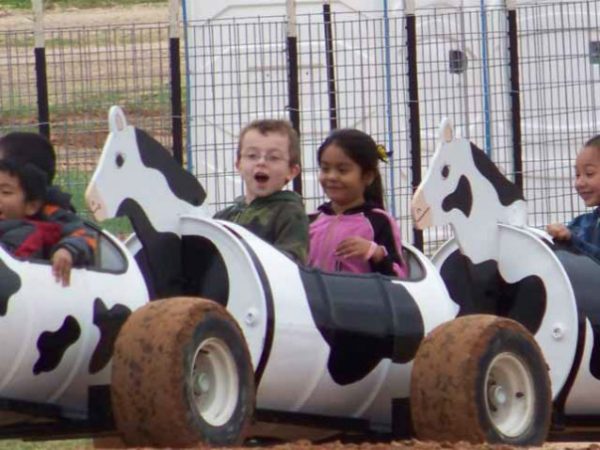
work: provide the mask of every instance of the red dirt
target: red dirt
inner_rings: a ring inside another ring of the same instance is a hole
[[[457,443],[410,440],[377,442],[347,443],[339,441],[317,444],[307,440],[301,440],[287,443],[267,446],[258,444],[245,447],[229,447],[228,450],[246,450],[250,448],[268,448],[274,450],[336,450],[340,449],[347,450],[383,450],[387,449],[400,450],[440,450],[449,449],[472,450],[516,450],[524,448],[505,445],[473,444],[462,441]],[[556,443],[548,443],[541,447],[530,447],[531,450],[537,449],[550,450],[600,450],[600,444],[594,443],[584,443],[558,442]],[[95,448],[128,448],[120,445],[115,439],[107,439],[95,441]],[[138,450],[150,449],[148,447]]]

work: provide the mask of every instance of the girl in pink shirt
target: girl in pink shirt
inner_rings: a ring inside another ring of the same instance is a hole
[[[378,160],[388,160],[384,148],[377,145],[369,135],[354,129],[340,129],[332,132],[318,149],[317,157],[320,169],[319,174],[319,182],[330,201],[320,206],[309,230],[310,242],[309,265],[328,271],[343,271],[359,273],[378,272],[387,275],[404,278],[406,274],[406,267],[402,258],[400,232],[396,220],[384,210],[382,182],[378,167]]]

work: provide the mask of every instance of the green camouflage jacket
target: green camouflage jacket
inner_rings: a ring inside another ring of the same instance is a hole
[[[308,218],[305,212],[301,197],[295,192],[283,190],[266,197],[258,197],[248,205],[243,196],[237,197],[232,205],[216,213],[214,218],[231,221],[245,227],[264,240],[270,243],[297,262],[303,265],[306,261],[308,246]]]

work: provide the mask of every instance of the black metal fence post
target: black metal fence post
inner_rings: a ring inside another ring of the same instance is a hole
[[[34,53],[35,61],[36,83],[38,114],[38,128],[40,133],[49,139],[50,135],[49,109],[48,88],[46,60],[44,31],[43,22],[43,0],[32,0],[32,5],[34,16],[34,40],[35,44]]]
[[[287,25],[287,57],[288,79],[288,106],[290,118],[293,127],[300,137],[300,122],[299,99],[298,55],[297,46],[296,14],[295,5],[295,0],[287,0],[286,4],[288,24]],[[300,174],[293,179],[293,190],[302,196],[302,178]]]
[[[406,45],[407,45],[408,77],[409,109],[410,125],[409,129],[410,135],[412,188],[414,194],[421,181],[421,149],[419,103],[418,84],[417,50],[416,19],[413,2],[408,0],[405,4],[406,12],[405,16],[407,36]],[[419,250],[423,251],[423,232],[413,228],[413,243]]]
[[[327,68],[327,86],[329,105],[329,112],[328,110],[330,129],[338,129],[337,108],[336,88],[335,75],[333,37],[331,17],[331,7],[329,0],[325,0],[323,4],[324,31],[325,39],[326,62]]]
[[[521,189],[523,189],[522,143],[521,118],[519,68],[518,43],[518,36],[517,13],[514,5],[507,4],[508,35],[509,41],[510,90],[512,125],[512,138],[513,160],[514,182]]]
[[[169,48],[170,64],[171,98],[172,132],[173,150],[173,157],[179,164],[183,164],[183,135],[182,112],[182,94],[180,60],[180,46],[178,12],[180,7],[180,0],[170,0],[169,19],[170,19],[169,30]]]

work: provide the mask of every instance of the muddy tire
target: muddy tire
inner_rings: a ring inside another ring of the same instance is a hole
[[[530,333],[520,324],[509,319],[485,315],[472,315],[459,318],[441,325],[432,331],[421,344],[416,356],[411,377],[410,403],[413,426],[418,438],[423,440],[504,443],[512,445],[535,446],[543,443],[548,433],[551,419],[551,391],[548,370],[541,351]]]
[[[112,372],[111,393],[115,424],[125,443],[130,446],[187,447],[203,444],[226,446],[241,444],[247,432],[254,412],[255,389],[251,360],[244,337],[236,322],[223,307],[209,300],[180,297],[152,302],[135,311],[123,326],[116,341]]]

